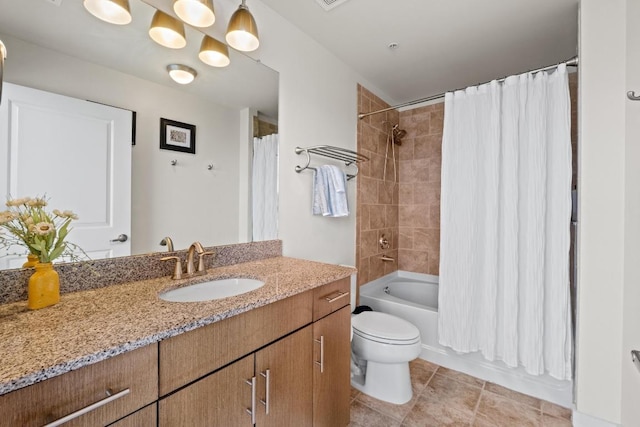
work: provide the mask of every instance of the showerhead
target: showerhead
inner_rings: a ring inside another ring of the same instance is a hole
[[[392,127],[392,132],[394,143],[398,144],[396,145],[401,145],[401,140],[405,135],[406,137],[406,131],[402,129],[400,129],[398,124],[397,124]]]

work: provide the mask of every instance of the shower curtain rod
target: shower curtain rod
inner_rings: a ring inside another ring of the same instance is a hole
[[[406,102],[393,106],[371,112],[363,113],[358,114],[358,118],[361,119],[368,116],[396,109],[442,98],[445,96],[446,92],[437,95],[433,95],[428,97]],[[552,69],[558,67],[561,63],[556,64],[527,71],[526,73],[535,73]],[[578,57],[576,56],[564,62],[568,66],[578,66]],[[507,77],[504,77],[499,79],[493,79],[500,82],[504,81]],[[475,85],[478,86],[489,83],[493,80]],[[454,92],[463,89],[465,88],[460,88],[450,92]]]

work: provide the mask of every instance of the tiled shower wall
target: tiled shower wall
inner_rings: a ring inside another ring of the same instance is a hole
[[[364,162],[358,179],[358,204],[356,257],[360,285],[397,269],[414,272],[439,275],[440,215],[440,178],[442,135],[444,114],[444,103],[435,104],[401,112],[393,111],[370,116],[358,122],[358,149],[371,158],[372,162]],[[383,179],[382,172],[389,126],[397,123],[407,132],[396,152],[398,162],[399,182],[393,185],[393,173],[387,164],[387,180]],[[577,185],[577,100],[578,78],[577,73],[571,73],[569,77],[572,117],[571,135],[573,158],[573,176],[572,189]],[[358,86],[359,112],[372,111],[388,107],[386,103],[366,89]],[[390,237],[391,249],[384,252],[377,245],[377,240],[383,232]],[[393,263],[384,263],[379,259],[383,252],[397,260]]]
[[[398,185],[394,176],[394,165],[392,152],[389,148],[387,159],[386,174],[384,174],[388,132],[391,126],[398,123],[399,114],[396,110],[370,116],[358,121],[358,133],[357,150],[371,159],[361,164],[357,180],[356,258],[356,266],[358,270],[358,285],[366,283],[398,269]],[[390,106],[366,89],[358,85],[358,112],[379,110]],[[385,250],[380,248],[378,241],[383,234],[388,239],[390,247]],[[399,176],[399,154],[396,146],[396,170]],[[383,254],[396,260],[392,262],[384,262],[381,258]]]
[[[444,103],[431,105],[401,112],[399,116],[400,128],[407,132],[400,148],[399,218],[399,270],[438,275],[439,269],[440,213],[440,182],[441,152],[444,110]]]

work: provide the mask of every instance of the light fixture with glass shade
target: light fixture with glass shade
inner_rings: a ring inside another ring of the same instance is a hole
[[[132,19],[128,0],[83,0],[84,7],[94,16],[106,22],[113,24],[122,25],[129,24]]]
[[[188,84],[192,82],[197,75],[197,71],[192,68],[185,65],[179,64],[171,64],[167,66],[167,70],[171,78],[176,82],[180,84]]]
[[[149,35],[154,41],[163,46],[174,49],[183,48],[186,44],[184,24],[175,18],[158,10],[154,14],[149,31]]]
[[[178,17],[186,23],[195,27],[202,28],[211,26],[215,21],[214,7],[213,6],[212,0],[175,0],[173,7],[174,11]]]
[[[202,40],[199,55],[198,55],[201,61],[208,65],[216,67],[225,67],[229,65],[230,61],[228,47],[223,43],[209,36],[205,35]]]
[[[232,16],[229,22],[225,39],[230,46],[240,51],[248,52],[256,50],[258,48],[259,44],[258,32],[256,23],[253,17],[245,3],[246,0],[242,0],[242,3]]]

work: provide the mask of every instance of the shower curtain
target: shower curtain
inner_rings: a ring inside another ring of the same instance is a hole
[[[528,374],[539,375],[547,373],[558,380],[572,379],[572,356],[569,269],[571,184],[570,104],[566,66],[562,64],[552,73],[542,72],[509,77],[502,83],[494,82],[445,95],[445,116],[442,153],[441,245],[438,332],[441,344],[463,353],[480,351],[487,360],[501,360],[511,367],[523,366]]]
[[[254,138],[253,145],[252,190],[252,205],[253,241],[259,241],[277,239],[278,199],[278,134],[273,134],[259,138]]]

